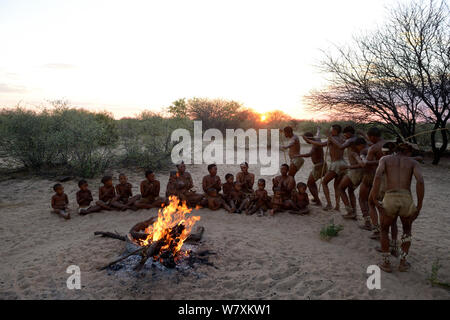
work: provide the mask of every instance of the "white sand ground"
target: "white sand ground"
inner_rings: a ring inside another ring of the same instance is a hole
[[[157,272],[141,278],[111,275],[95,268],[116,258],[124,250],[124,242],[93,236],[95,230],[126,232],[136,223],[156,214],[156,209],[133,212],[102,212],[83,217],[73,214],[72,220],[66,221],[50,213],[49,204],[52,193],[51,186],[56,182],[37,178],[8,180],[0,182],[0,299],[303,299],[450,299],[450,291],[439,287],[432,287],[427,280],[433,263],[438,257],[443,265],[439,272],[440,281],[450,282],[450,216],[449,211],[450,161],[445,158],[439,166],[423,165],[426,187],[424,209],[413,227],[413,240],[410,254],[411,270],[407,273],[395,272],[391,274],[382,273],[380,290],[368,290],[366,283],[368,265],[379,263],[380,255],[374,249],[378,242],[369,239],[369,233],[356,227],[360,222],[342,220],[339,213],[328,213],[314,206],[309,216],[296,216],[283,212],[274,217],[263,217],[229,214],[222,210],[215,212],[204,209],[195,212],[202,217],[198,224],[205,226],[203,246],[218,253],[210,258],[217,268],[201,265],[187,272]],[[66,268],[73,263],[81,268],[82,290],[68,290],[66,286]],[[319,230],[331,219],[345,227],[339,236],[328,242],[319,239]],[[188,170],[193,176],[195,185],[200,186],[202,177],[206,172],[206,165],[188,165]],[[136,194],[144,173],[125,170]],[[75,209],[76,180],[63,183],[71,203],[71,207]],[[312,163],[308,160],[296,177],[296,181],[306,181]],[[218,167],[221,178],[228,172],[237,173],[240,167],[227,165]],[[164,193],[168,177],[168,172],[157,175]],[[96,199],[99,183],[97,179],[88,181]],[[259,168],[253,165],[249,169],[259,177]],[[271,177],[264,177],[267,181],[267,189],[271,190]],[[119,172],[113,172],[116,180]],[[392,263],[397,264],[398,260],[394,258]]]

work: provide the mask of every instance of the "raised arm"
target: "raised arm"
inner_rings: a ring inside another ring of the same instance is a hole
[[[328,143],[328,141],[323,142],[319,141],[317,141],[307,138],[309,137],[303,136],[304,140],[309,143],[317,146],[322,147],[326,146]]]

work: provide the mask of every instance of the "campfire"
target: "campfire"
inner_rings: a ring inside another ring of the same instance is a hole
[[[132,227],[127,236],[122,236],[116,233],[96,231],[94,234],[117,239],[122,240],[127,242],[128,253],[120,258],[99,269],[102,270],[108,268],[133,255],[140,255],[142,258],[134,270],[140,270],[145,264],[148,259],[153,259],[168,268],[175,268],[179,260],[186,258],[193,258],[191,250],[183,250],[183,244],[186,242],[200,242],[204,231],[204,227],[197,227],[196,232],[192,233],[193,227],[201,217],[191,215],[192,209],[187,207],[186,203],[181,201],[175,196],[170,196],[168,205],[164,205],[159,209],[157,217],[153,217],[145,221],[139,223]],[[195,258],[196,261],[207,262],[204,258]],[[200,253],[199,256],[204,256],[205,253]],[[208,250],[207,254],[211,254]]]

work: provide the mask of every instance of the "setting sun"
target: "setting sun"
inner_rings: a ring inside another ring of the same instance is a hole
[[[266,115],[261,115],[260,121],[261,120],[262,122],[266,121],[267,117]]]

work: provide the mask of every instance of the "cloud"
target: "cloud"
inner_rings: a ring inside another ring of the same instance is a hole
[[[72,64],[58,63],[50,63],[48,64],[44,64],[43,67],[45,68],[52,69],[63,70],[72,69],[76,68],[76,66]]]
[[[22,86],[11,85],[4,83],[0,83],[0,93],[23,93],[28,92],[27,88],[26,88]]]

